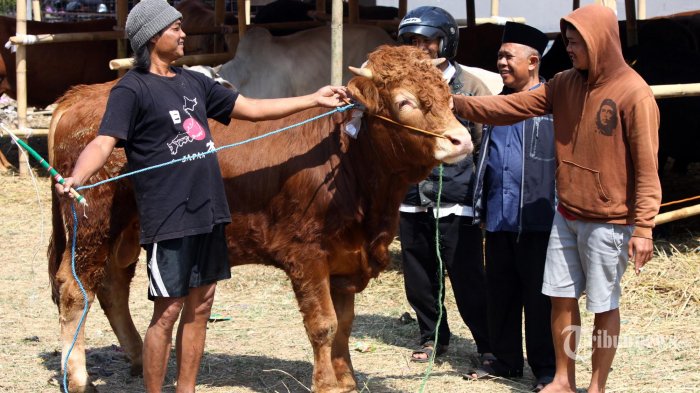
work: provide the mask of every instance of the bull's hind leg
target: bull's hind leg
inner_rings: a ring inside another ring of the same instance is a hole
[[[333,288],[331,294],[338,322],[338,327],[332,347],[332,361],[339,387],[343,388],[344,391],[355,391],[357,387],[349,351],[349,338],[351,334],[354,317],[354,306],[355,294],[346,291]]]
[[[71,268],[70,251],[67,251],[64,255],[61,265],[57,273],[56,278],[59,288],[59,317],[61,328],[62,351],[61,360],[61,371],[68,370],[68,388],[71,393],[95,392],[94,387],[89,379],[86,367],[84,324],[81,328],[66,365],[65,358],[70,349],[84,309],[84,299],[79,287],[72,275]],[[89,288],[85,288],[88,299],[88,310],[94,298],[94,294]]]
[[[115,263],[108,263],[102,284],[97,290],[97,295],[100,305],[108,319],[113,330],[118,339],[121,346],[131,361],[131,376],[142,376],[143,365],[142,360],[142,339],[134,324],[129,308],[129,287],[135,272],[136,262],[125,268]]]
[[[332,360],[331,352],[338,325],[331,297],[328,272],[325,265],[320,264],[305,268],[303,277],[296,277],[290,274],[290,278],[302,313],[306,330],[314,352],[314,365],[312,387],[312,392],[335,393],[348,391],[339,386]]]

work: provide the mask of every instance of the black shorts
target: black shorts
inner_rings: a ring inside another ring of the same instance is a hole
[[[188,295],[189,289],[204,286],[231,277],[225,235],[225,224],[218,224],[208,233],[161,241],[144,245],[147,252],[147,267],[149,280],[148,297],[150,301],[157,297],[183,297]]]

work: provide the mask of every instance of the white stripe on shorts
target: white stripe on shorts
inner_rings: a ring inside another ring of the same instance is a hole
[[[157,242],[153,244],[151,259],[149,262],[149,266],[151,271],[151,282],[149,285],[155,285],[161,293],[160,296],[165,297],[170,297],[165,286],[158,268],[157,259],[157,248],[158,244]],[[151,295],[158,296],[155,292]]]

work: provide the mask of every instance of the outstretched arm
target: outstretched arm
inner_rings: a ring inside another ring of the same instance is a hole
[[[509,125],[533,117],[551,113],[551,106],[548,97],[550,87],[545,83],[545,87],[525,92],[495,96],[473,96],[453,95],[454,111],[459,117],[483,124],[500,125]]]
[[[233,118],[253,121],[278,119],[305,109],[320,106],[332,108],[344,105],[347,94],[346,88],[342,86],[324,86],[316,92],[308,95],[288,98],[266,99],[255,99],[249,98],[239,95],[230,116]]]
[[[113,150],[119,139],[111,136],[98,135],[82,151],[78,159],[70,177],[66,178],[63,185],[56,183],[55,186],[56,190],[59,195],[68,196],[73,198],[73,195],[69,193],[69,189],[74,186],[78,186],[83,184],[96,172],[103,167]]]

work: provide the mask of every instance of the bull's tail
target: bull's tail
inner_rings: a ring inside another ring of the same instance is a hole
[[[56,279],[56,275],[60,266],[67,244],[65,227],[59,198],[53,190],[53,180],[51,183],[52,193],[52,201],[51,205],[52,209],[52,231],[47,252],[49,280],[51,285],[53,303],[58,305],[59,297],[59,290]],[[48,147],[49,161],[53,166],[55,162],[53,155],[53,140],[56,127],[64,111],[58,106],[54,112],[51,121],[47,138],[48,142]]]
[[[49,280],[51,285],[52,299],[58,306],[59,296],[59,290],[56,279],[56,275],[60,266],[67,244],[65,227],[60,205],[59,196],[54,192],[52,192],[52,230],[47,253],[48,261],[48,266]]]

